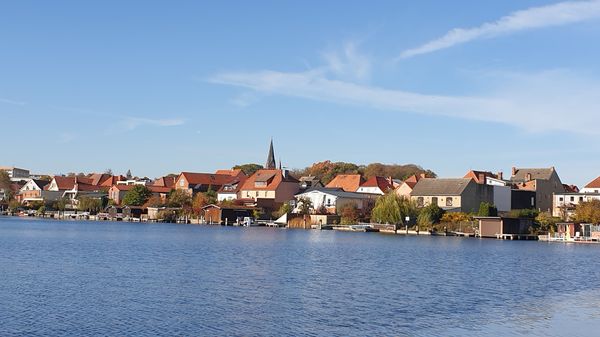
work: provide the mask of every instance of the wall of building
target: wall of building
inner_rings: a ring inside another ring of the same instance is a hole
[[[511,209],[511,188],[508,186],[493,185],[493,203],[499,212],[509,212]]]

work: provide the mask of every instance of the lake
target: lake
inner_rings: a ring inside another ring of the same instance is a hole
[[[81,336],[103,335],[120,336],[234,336],[405,336],[473,336],[490,335],[595,336],[600,328],[600,246],[448,237],[410,237],[370,233],[186,225],[101,222],[76,222],[0,217],[0,336],[42,335]]]

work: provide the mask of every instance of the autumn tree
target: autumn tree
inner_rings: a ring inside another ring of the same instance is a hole
[[[264,168],[262,165],[251,163],[247,163],[249,164],[243,164],[234,166],[233,168],[234,170],[239,169],[241,169],[245,174],[249,176],[251,175],[257,171]]]
[[[145,204],[148,199],[152,196],[152,192],[146,186],[142,185],[134,185],[125,195],[122,202],[123,205],[132,206],[141,206]]]
[[[201,214],[203,207],[204,207],[209,204],[209,198],[203,193],[197,193],[194,197],[192,203],[192,210],[194,214],[198,216]]]
[[[191,196],[185,191],[183,190],[173,190],[170,194],[168,200],[168,206],[170,207],[191,208],[192,200]]]
[[[341,218],[341,224],[344,225],[350,225],[355,224],[359,221],[360,213],[357,207],[354,203],[349,203],[345,205],[341,207],[341,208],[338,212]]]
[[[575,219],[580,222],[596,224],[600,223],[600,200],[592,200],[590,201],[582,202],[576,206],[575,215]]]

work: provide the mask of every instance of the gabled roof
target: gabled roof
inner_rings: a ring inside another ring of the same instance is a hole
[[[201,173],[185,172],[181,172],[181,176],[182,174],[190,185],[207,185],[220,186],[231,182],[236,178],[229,175],[217,174]]]
[[[526,181],[529,173],[531,176],[531,180],[547,180],[551,179],[553,173],[555,172],[554,167],[549,168],[513,168],[513,172],[511,180],[517,182],[522,181]]]
[[[356,192],[361,185],[364,181],[361,175],[357,174],[339,174],[325,186],[328,188],[341,188],[347,192]]]
[[[393,185],[390,181],[390,180],[384,177],[379,176],[375,176],[370,178],[362,184],[361,183],[360,187],[377,187],[384,193],[391,189],[393,189]]]
[[[584,187],[586,188],[600,188],[600,176],[590,182]]]
[[[469,178],[449,179],[425,178],[418,181],[413,190],[410,196],[445,196],[443,195],[452,196],[461,195],[465,189],[473,180]]]
[[[214,173],[216,174],[234,176],[232,177],[237,177],[241,175],[245,175],[241,169],[233,169],[229,170],[218,170]]]
[[[331,188],[321,187],[319,188],[315,188],[296,195],[299,196],[314,192],[319,192],[343,198],[362,199],[367,199],[370,197],[363,193],[351,192],[347,192],[340,188]]]
[[[282,170],[274,169],[262,169],[257,171],[252,175],[246,179],[246,180],[240,190],[276,190],[282,182],[293,182],[298,183],[298,180],[288,174],[284,178]],[[266,186],[256,186],[255,182],[263,182],[267,183]]]
[[[156,186],[150,185],[145,185],[151,192],[156,193],[169,193],[171,190],[171,188],[167,187]],[[131,190],[134,186],[145,186],[143,185],[130,185],[116,184],[111,187],[111,189],[116,189],[120,191],[127,191]]]
[[[175,177],[170,176],[166,176],[156,179],[152,184],[153,186],[174,188],[175,183]]]
[[[31,179],[31,181],[41,189],[43,190],[45,186],[47,186],[50,182],[51,181],[35,179]]]
[[[498,175],[488,171],[471,170],[462,178],[469,178],[473,179],[476,183],[481,184],[485,184],[486,182],[486,178],[491,178],[498,179]]]
[[[580,191],[578,187],[579,186],[573,185],[563,184],[563,186],[565,190],[566,193],[578,193]]]
[[[244,175],[243,175],[230,183],[222,185],[221,188],[216,192],[221,193],[228,193],[235,194],[241,190],[241,189],[248,177]]]

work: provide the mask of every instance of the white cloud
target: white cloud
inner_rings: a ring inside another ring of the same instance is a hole
[[[322,56],[328,65],[322,69],[325,71],[331,72],[336,76],[342,78],[349,78],[359,80],[367,79],[371,73],[371,63],[369,58],[358,51],[358,44],[352,41],[347,43],[343,46],[342,50],[323,52]]]
[[[0,102],[3,103],[14,105],[18,105],[21,106],[26,104],[25,102],[13,100],[5,98],[1,98],[0,96]]]
[[[148,126],[165,127],[178,126],[184,124],[184,120],[176,118],[174,119],[155,119],[143,118],[131,117],[127,117],[122,120],[122,125],[125,129],[129,130],[133,130],[141,126]]]
[[[496,86],[487,93],[478,97],[466,96],[433,95],[376,87],[329,79],[320,72],[314,71],[291,73],[268,71],[241,73],[222,73],[211,78],[210,82],[247,88],[269,94],[276,94],[358,106],[374,109],[432,115],[440,115],[472,120],[478,120],[508,124],[530,131],[564,131],[599,135],[600,131],[595,125],[600,125],[600,103],[597,99],[597,94],[600,90],[600,83],[590,80],[566,70],[554,70],[532,74],[515,74],[491,75]]]
[[[595,0],[591,1],[576,1],[562,2],[546,6],[529,8],[525,10],[517,11],[505,16],[494,22],[485,23],[478,27],[472,28],[456,28],[451,30],[441,37],[426,43],[418,47],[403,51],[397,59],[409,58],[417,55],[429,53],[478,39],[487,38],[531,29],[562,25],[600,18],[600,0]]]

